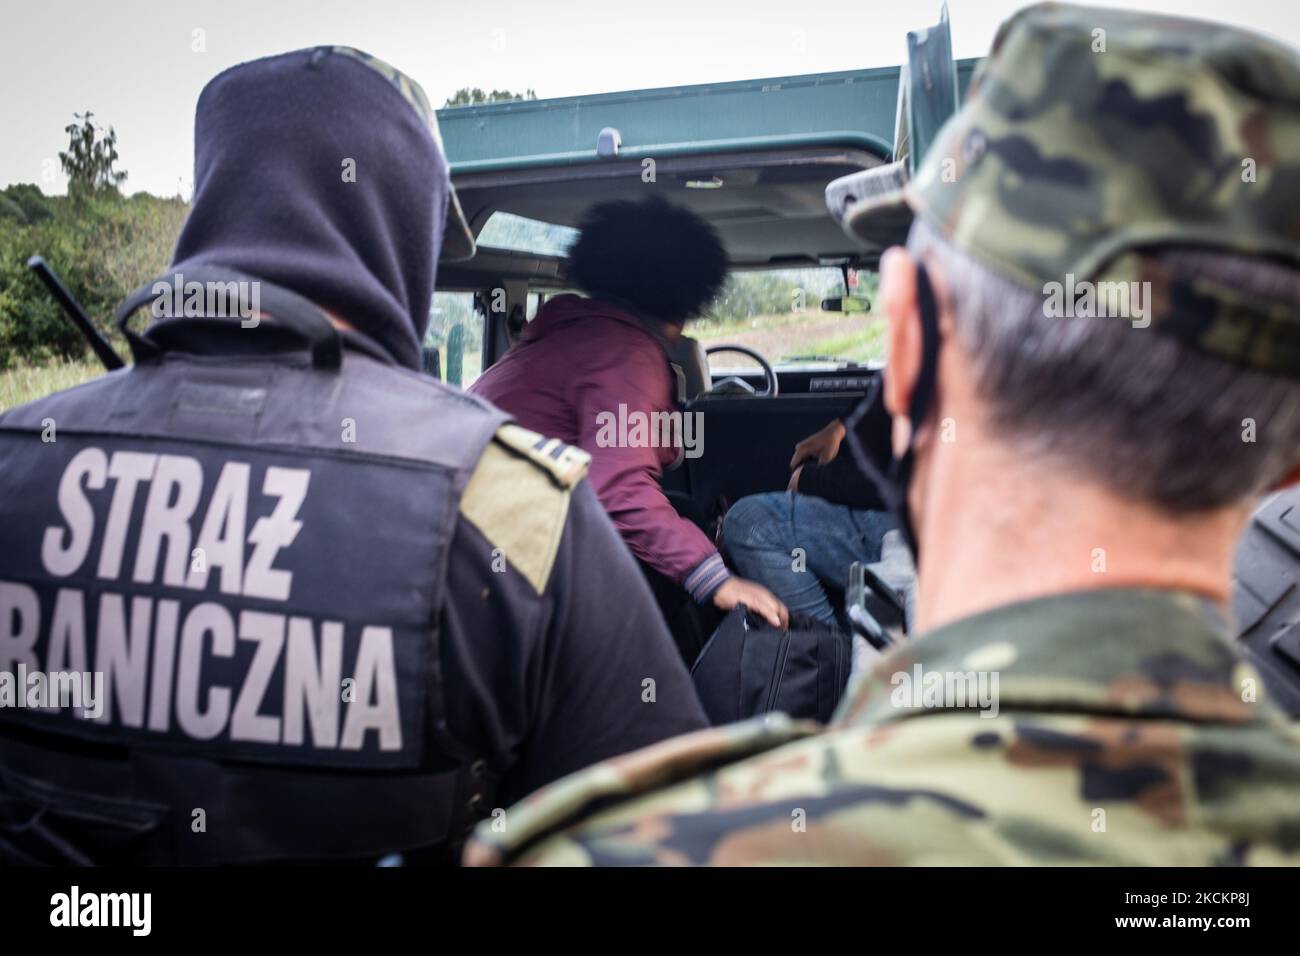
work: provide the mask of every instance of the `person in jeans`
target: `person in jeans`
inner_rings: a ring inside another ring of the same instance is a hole
[[[831,591],[846,588],[851,564],[867,564],[907,601],[915,587],[915,573],[905,553],[891,551],[883,565],[885,536],[897,527],[896,519],[886,510],[878,492],[855,465],[849,453],[839,454],[846,431],[839,418],[797,444],[791,462],[792,474],[788,490],[742,497],[725,515],[723,537],[726,553],[738,572],[770,588],[793,614],[803,614],[827,624],[847,624],[839,608],[832,603]],[[882,439],[882,448],[871,450],[882,460],[887,457],[887,428],[873,429]]]

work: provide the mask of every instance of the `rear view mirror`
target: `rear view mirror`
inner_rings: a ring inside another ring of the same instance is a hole
[[[821,302],[820,309],[825,312],[848,314],[871,312],[871,302],[866,296],[858,295],[850,295],[848,296],[837,296],[824,298]]]

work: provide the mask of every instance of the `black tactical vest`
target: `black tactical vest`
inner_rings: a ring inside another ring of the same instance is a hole
[[[135,366],[0,416],[0,673],[0,771],[0,860],[174,863],[374,859],[388,852],[454,846],[468,825],[484,812],[494,770],[450,735],[444,716],[438,625],[459,498],[480,455],[506,417],[425,377],[351,350],[343,357],[338,335],[309,303],[263,284],[262,309],[276,318],[253,330],[203,320],[162,323],[145,338],[132,336]],[[195,331],[234,346],[223,351],[184,352]],[[293,343],[301,335],[309,346],[267,351],[260,343]]]

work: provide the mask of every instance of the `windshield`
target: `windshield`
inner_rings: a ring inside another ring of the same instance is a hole
[[[842,312],[822,311],[822,299],[845,296],[843,273],[838,267],[733,272],[722,292],[703,316],[689,324],[686,331],[707,348],[716,345],[740,345],[756,350],[776,367],[843,365],[852,363],[880,365],[884,360],[884,324],[874,312],[864,310],[863,296],[874,305],[878,275],[850,272],[850,296]],[[753,368],[754,362],[737,353],[721,353],[710,361],[715,370]]]

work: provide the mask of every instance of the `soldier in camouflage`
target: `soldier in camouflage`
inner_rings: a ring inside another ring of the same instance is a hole
[[[1300,862],[1300,735],[1232,645],[1225,616],[1233,546],[1260,496],[1300,477],[1300,84],[1297,53],[1257,35],[1189,20],[1046,4],[1021,11],[1003,26],[967,97],[912,175],[885,166],[852,191],[829,190],[850,234],[882,249],[910,218],[906,249],[891,249],[881,263],[883,309],[891,324],[883,400],[894,421],[894,451],[911,450],[916,464],[902,498],[919,546],[918,633],[852,686],[826,728],[777,716],[669,740],[554,783],[478,829],[465,854],[467,864],[1276,864]],[[929,414],[909,418],[928,352],[936,364]]]

